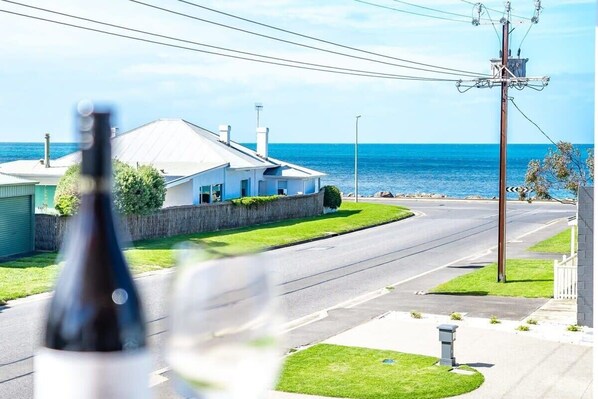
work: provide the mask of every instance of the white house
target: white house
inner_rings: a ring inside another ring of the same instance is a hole
[[[227,125],[220,126],[218,135],[181,119],[161,119],[121,134],[115,134],[112,139],[114,158],[133,166],[150,164],[158,169],[165,178],[167,191],[164,207],[216,202],[246,196],[282,194],[290,195],[316,193],[320,188],[320,178],[325,174],[268,157],[268,128],[257,128],[257,152],[249,149],[231,140],[231,128]],[[0,164],[0,173],[37,180],[52,192],[61,177],[69,166],[80,161],[80,151],[54,160],[46,159],[38,161],[17,161]]]

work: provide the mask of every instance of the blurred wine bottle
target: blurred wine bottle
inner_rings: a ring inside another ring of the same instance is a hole
[[[42,346],[35,354],[34,393],[36,399],[121,399],[145,399],[149,397],[150,356],[146,344],[146,328],[140,300],[117,238],[112,207],[112,174],[109,112],[94,112],[90,109],[80,111],[81,149],[82,157],[80,187],[81,199],[79,211],[63,249],[64,264],[48,312]]]

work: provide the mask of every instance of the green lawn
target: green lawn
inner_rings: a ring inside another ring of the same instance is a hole
[[[570,254],[571,238],[571,229],[570,227],[565,230],[557,234],[556,235],[538,243],[528,249],[529,251],[534,252],[555,253],[566,254]]]
[[[368,399],[395,399],[442,398],[462,394],[478,388],[484,381],[483,375],[473,369],[463,366],[468,370],[473,371],[473,375],[463,375],[450,372],[449,366],[437,366],[438,359],[433,357],[370,349],[323,344],[320,344],[289,356],[285,364],[277,387],[279,391],[345,398]],[[395,364],[383,364],[384,359],[393,359]]]
[[[402,219],[412,215],[407,208],[378,204],[344,202],[337,213],[303,219],[299,219],[211,233],[184,235],[162,239],[138,241],[132,247],[125,250],[125,255],[134,273],[138,273],[172,267],[176,258],[172,246],[183,241],[190,241],[201,244],[214,252],[215,256],[247,253],[259,251],[326,236],[332,233],[341,233]],[[57,253],[45,253],[0,263],[0,302],[51,290],[58,269],[56,262]]]
[[[549,260],[519,259],[508,259],[506,265],[507,283],[497,283],[497,265],[493,264],[464,275],[455,278],[434,288],[429,292],[440,294],[506,296],[536,298],[541,297],[551,298],[553,294],[553,261]]]

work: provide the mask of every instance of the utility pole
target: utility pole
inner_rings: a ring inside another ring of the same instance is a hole
[[[355,163],[354,167],[355,169],[355,183],[354,181],[355,189],[355,203],[359,202],[358,201],[358,126],[359,118],[361,118],[361,115],[357,115],[356,117],[355,132],[355,153],[354,157]]]
[[[548,76],[536,77],[526,77],[526,70],[527,58],[520,58],[520,49],[518,49],[517,57],[510,57],[509,43],[511,11],[511,1],[505,1],[505,17],[499,22],[503,25],[502,38],[502,48],[500,54],[500,59],[491,59],[492,77],[457,82],[457,88],[462,94],[472,88],[492,88],[500,83],[501,91],[500,136],[499,192],[498,197],[499,201],[498,224],[498,253],[497,282],[506,282],[506,201],[507,189],[506,185],[507,163],[507,117],[509,97],[508,88],[514,87],[520,90],[530,87],[540,91],[547,85],[550,79]],[[482,3],[475,3],[473,11],[472,25],[479,26],[482,13],[488,11]],[[541,0],[534,0],[535,10],[534,15],[530,20],[530,24],[538,24],[541,10]]]
[[[500,161],[499,184],[499,209],[498,232],[498,264],[497,281],[505,283],[506,281],[506,184],[507,141],[507,123],[509,78],[508,74],[509,40],[509,21],[507,18],[503,23],[502,43],[501,106],[500,129]]]
[[[255,103],[255,109],[257,112],[257,126],[255,127],[259,128],[260,126],[259,118],[260,112],[263,108],[263,107],[262,103]]]

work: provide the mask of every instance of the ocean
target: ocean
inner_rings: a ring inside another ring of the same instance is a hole
[[[411,194],[420,193],[441,194],[454,198],[464,198],[469,196],[494,197],[498,195],[498,180],[499,146],[494,144],[360,144],[358,156],[359,186],[359,195],[370,196],[379,191],[389,191],[395,194]],[[330,184],[338,186],[344,194],[354,192],[354,144],[282,144],[270,143],[268,152],[271,157],[323,172],[327,174],[322,180],[322,185]],[[537,144],[513,144],[508,146],[507,186],[522,186],[529,161],[533,159],[543,159],[551,145]],[[43,143],[0,143],[0,163],[21,159],[42,159],[44,150]],[[77,151],[77,145],[70,143],[52,143],[52,159]],[[576,145],[586,156],[586,149],[594,146],[587,144]],[[566,192],[556,193],[562,197],[568,197]],[[255,149],[255,144],[244,144],[249,147]],[[517,194],[510,194],[510,198],[517,198]]]

